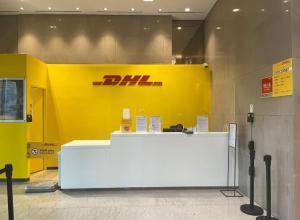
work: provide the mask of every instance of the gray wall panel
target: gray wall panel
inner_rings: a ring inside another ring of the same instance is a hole
[[[272,74],[272,64],[292,56],[292,45],[290,5],[282,1],[266,0],[241,1],[235,0],[219,0],[205,21],[205,51],[206,61],[211,64],[213,75],[213,104],[212,108],[213,130],[220,131],[228,122],[237,121],[239,128],[239,178],[241,190],[249,195],[249,179],[248,175],[249,157],[249,151],[247,145],[250,138],[249,134],[250,128],[246,121],[246,117],[249,110],[249,104],[254,104],[256,119],[254,126],[253,135],[256,145],[256,188],[255,201],[265,207],[265,166],[262,155],[269,154],[273,155],[272,170],[273,199],[272,207],[274,214],[281,219],[293,219],[293,164],[294,142],[293,138],[295,111],[294,105],[296,97],[266,98],[261,98],[261,78]],[[233,8],[241,8],[240,12],[233,13]],[[221,26],[221,31],[215,28]]]
[[[48,63],[148,63],[171,63],[172,49],[172,20],[170,16],[106,16],[84,15],[19,15],[19,53],[26,53],[36,57]]]
[[[18,17],[16,16],[12,16],[6,15],[8,16],[0,16],[0,28],[1,32],[0,37],[0,53],[17,53],[18,47]]]

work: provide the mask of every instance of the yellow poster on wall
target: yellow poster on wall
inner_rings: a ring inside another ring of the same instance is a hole
[[[292,60],[291,58],[280,62],[273,65],[273,97],[275,97],[288,96],[293,95],[293,73],[292,64]]]

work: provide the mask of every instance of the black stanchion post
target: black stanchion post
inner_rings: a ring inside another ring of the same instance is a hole
[[[8,165],[5,165],[6,174],[7,188],[7,194],[8,210],[8,214],[9,220],[13,220],[14,218],[13,198],[12,183],[12,174],[13,168],[11,164],[6,164]]]
[[[266,192],[267,202],[267,216],[260,216],[255,219],[260,220],[278,220],[277,218],[271,217],[271,168],[271,162],[272,158],[271,155],[265,155],[264,158],[265,163],[266,167],[266,186],[267,194]]]
[[[249,169],[250,183],[250,204],[245,204],[240,207],[241,211],[246,214],[251,215],[257,216],[263,214],[263,209],[258,206],[254,205],[254,186],[255,168],[254,164],[255,156],[255,151],[254,142],[253,140],[249,142],[248,146],[250,153],[250,165]]]

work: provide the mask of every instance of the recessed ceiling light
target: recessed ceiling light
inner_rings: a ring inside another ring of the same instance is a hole
[[[183,27],[179,26],[178,25],[177,30],[181,30],[182,28]]]
[[[262,12],[264,12],[266,10],[263,8],[259,10]]]
[[[135,8],[131,8],[131,11],[135,11]]]
[[[52,10],[52,8],[50,7],[48,7],[48,10]]]
[[[104,10],[105,11],[107,11],[109,9],[105,7]]]
[[[231,11],[235,12],[239,12],[241,10],[238,8],[236,8]]]
[[[24,8],[22,7],[20,7],[20,10],[24,10]]]
[[[78,11],[81,9],[78,7],[75,9]]]
[[[157,10],[160,12],[162,12],[162,9],[160,8]]]
[[[289,12],[288,8],[287,10],[286,8],[285,12]]]
[[[153,2],[155,0],[142,0],[145,2]]]
[[[286,3],[290,2],[287,0],[282,1],[285,3]]]
[[[190,8],[185,8],[185,12],[190,12]]]
[[[219,26],[216,27],[217,30],[221,30],[221,27]]]

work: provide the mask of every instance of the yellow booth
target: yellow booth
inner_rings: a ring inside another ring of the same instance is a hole
[[[109,139],[112,132],[120,129],[120,124],[122,117],[122,109],[129,108],[133,118],[137,115],[143,115],[149,117],[155,115],[160,115],[162,122],[162,127],[167,127],[171,125],[181,123],[188,127],[195,127],[197,115],[207,116],[210,120],[211,110],[211,75],[210,70],[202,65],[136,65],[118,64],[114,65],[94,64],[46,64],[28,55],[1,54],[0,59],[0,168],[6,163],[12,163],[14,167],[13,178],[26,180],[30,178],[30,174],[45,169],[58,167],[56,151],[52,155],[44,156],[35,155],[34,144],[38,143],[46,145],[49,154],[51,147],[56,147],[73,140],[86,140]],[[133,129],[135,126],[135,120],[133,120]]]

